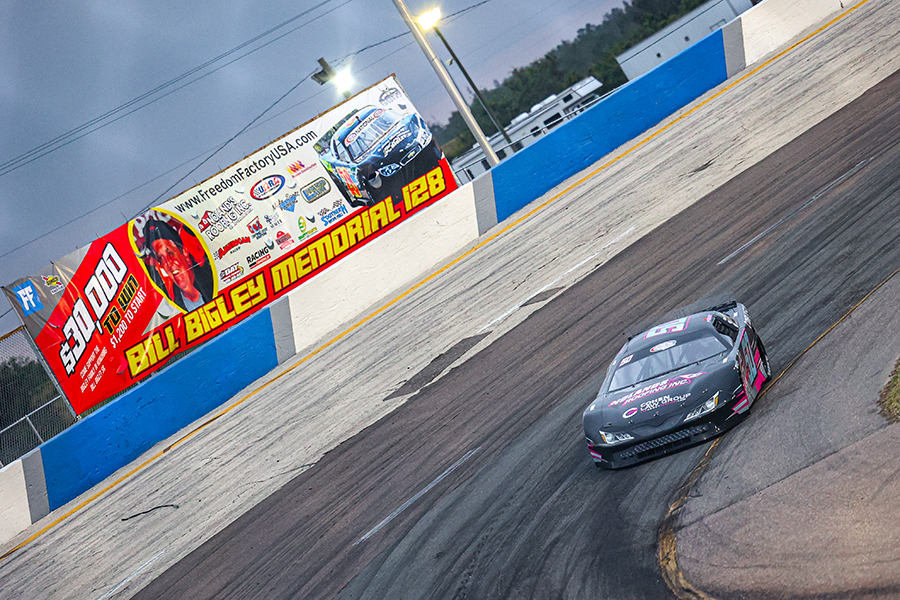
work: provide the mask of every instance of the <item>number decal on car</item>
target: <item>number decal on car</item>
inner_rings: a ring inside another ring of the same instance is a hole
[[[686,317],[665,323],[647,331],[644,336],[644,339],[683,331],[687,328],[690,318],[691,317]]]
[[[362,198],[363,196],[351,171],[345,167],[337,166],[335,169],[337,173],[345,184],[350,194],[358,198]]]

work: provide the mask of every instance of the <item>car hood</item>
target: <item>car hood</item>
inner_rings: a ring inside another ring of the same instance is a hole
[[[586,432],[607,428],[612,431],[625,430],[641,425],[659,425],[677,415],[684,414],[703,403],[720,390],[730,398],[736,374],[733,363],[723,364],[721,356],[612,393],[601,393],[584,412],[584,423]]]

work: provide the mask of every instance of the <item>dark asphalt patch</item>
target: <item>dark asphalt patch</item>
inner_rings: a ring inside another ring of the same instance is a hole
[[[384,400],[385,401],[400,397],[417,392],[437,378],[441,373],[492,332],[488,331],[482,334],[465,338],[435,358],[424,368],[414,375]]]
[[[539,303],[547,300],[551,298],[559,292],[565,288],[563,287],[556,287],[544,291],[537,294],[522,304],[523,307],[533,304]]]

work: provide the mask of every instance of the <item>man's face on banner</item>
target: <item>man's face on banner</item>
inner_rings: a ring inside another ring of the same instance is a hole
[[[159,239],[152,243],[153,249],[162,267],[173,279],[176,285],[183,290],[193,289],[194,275],[190,263],[176,243],[167,239]]]

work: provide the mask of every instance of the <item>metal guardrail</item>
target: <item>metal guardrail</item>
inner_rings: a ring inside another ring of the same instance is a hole
[[[24,328],[20,327],[0,338],[0,466],[9,464],[75,423],[76,417],[69,404],[61,394],[45,369],[43,363]]]

